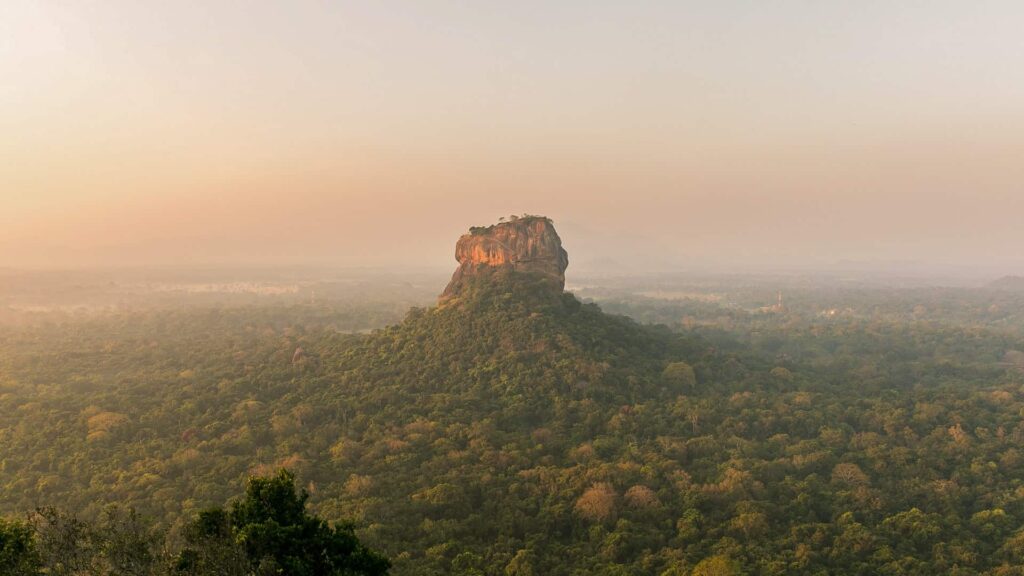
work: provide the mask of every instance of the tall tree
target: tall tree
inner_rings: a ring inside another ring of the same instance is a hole
[[[306,511],[308,492],[296,489],[294,475],[285,469],[271,477],[255,477],[250,479],[244,497],[230,506],[229,510],[217,508],[202,512],[188,527],[185,534],[188,546],[179,556],[178,568],[181,573],[198,576],[202,575],[285,574],[292,576],[374,576],[386,574],[391,565],[387,559],[363,546],[356,537],[351,526],[333,526]]]

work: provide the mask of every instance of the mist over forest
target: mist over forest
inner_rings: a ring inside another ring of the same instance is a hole
[[[1024,576],[1024,24],[1020,1],[840,2],[701,0],[458,2],[438,0],[317,1],[3,0],[0,4],[0,576]]]

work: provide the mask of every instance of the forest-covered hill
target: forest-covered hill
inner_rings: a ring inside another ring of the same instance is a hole
[[[410,312],[404,322],[364,337],[337,332],[341,320],[329,308],[291,307],[139,312],[5,330],[0,337],[0,511],[10,516],[47,504],[98,517],[107,502],[126,503],[173,532],[204,507],[221,504],[239,493],[247,476],[289,468],[310,493],[313,510],[331,521],[353,520],[361,541],[391,558],[393,574],[1015,574],[1024,559],[1024,454],[1024,379],[1005,355],[1024,346],[1015,332],[923,322],[806,321],[781,315],[752,328],[675,330],[642,326],[514,274],[470,284],[456,300]]]

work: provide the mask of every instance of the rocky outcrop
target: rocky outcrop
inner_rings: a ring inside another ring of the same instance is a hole
[[[474,227],[457,241],[455,257],[460,264],[447,287],[441,295],[442,300],[458,295],[465,283],[472,278],[500,271],[535,274],[551,280],[551,284],[560,292],[564,289],[564,273],[568,265],[568,256],[550,219],[536,216],[511,217],[508,221],[486,227]]]

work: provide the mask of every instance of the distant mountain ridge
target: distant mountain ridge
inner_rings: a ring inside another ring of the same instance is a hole
[[[1024,291],[1024,276],[1009,275],[998,279],[988,284],[987,288],[1003,290],[1020,290]]]

